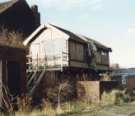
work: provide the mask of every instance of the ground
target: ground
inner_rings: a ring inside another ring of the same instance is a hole
[[[53,109],[48,103],[47,106],[45,109],[41,110],[36,110],[36,109],[31,112],[23,112],[25,111],[16,112],[15,115],[10,115],[10,114],[6,116],[9,116],[135,116],[135,102],[129,103],[124,103],[117,105],[104,105],[106,106],[99,104],[95,105],[95,103],[93,106],[93,104],[85,106],[87,105],[85,103],[77,102],[75,103],[70,103],[70,105],[69,107],[69,103],[68,103],[63,106],[62,104],[61,108],[62,107],[61,111],[59,108],[59,114],[57,110],[58,109]],[[5,115],[0,114],[0,116],[5,116]]]
[[[90,111],[83,113],[83,112],[79,114],[80,113],[76,114],[78,113],[70,115],[71,116],[135,116],[135,103],[126,103],[128,104],[114,105],[106,106],[102,108],[100,108],[94,111]]]

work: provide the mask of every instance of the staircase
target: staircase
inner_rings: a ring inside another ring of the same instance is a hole
[[[30,72],[30,74],[28,76],[27,81],[28,95],[28,96],[32,96],[36,89],[40,83],[45,74],[46,71],[44,70],[46,69],[38,71]]]
[[[39,63],[40,59],[37,58],[35,62],[37,62],[37,64],[34,68],[33,66],[32,61],[32,55],[27,55],[28,61],[27,66],[28,64],[27,75],[27,81],[28,95],[31,96],[32,96],[36,89],[40,83],[45,74],[46,71],[49,70],[54,70],[52,69],[56,70],[57,69],[62,71],[64,66],[66,66],[68,63],[67,64],[68,60],[68,54],[64,52],[61,53],[63,54],[57,55],[55,56],[54,60],[54,64],[59,61],[60,62],[57,67],[57,65],[53,65],[55,66],[53,67],[48,68],[50,67],[45,65],[48,63],[46,62],[42,68]]]
[[[27,84],[28,92],[27,90],[28,96],[30,96],[31,97],[40,83],[45,74],[46,70],[45,72],[46,68],[44,67],[41,68],[41,67],[37,65],[36,68],[33,68],[32,65],[32,56],[31,55],[27,55],[28,62],[27,65],[28,66],[27,73]]]

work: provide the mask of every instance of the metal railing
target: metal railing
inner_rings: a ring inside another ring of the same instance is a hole
[[[32,55],[28,55],[27,58],[28,59],[27,66],[27,70],[28,72],[32,71],[41,70],[45,69],[58,68],[62,70],[63,70],[63,67],[68,66],[68,53],[64,52],[60,53],[62,54],[50,55],[48,55],[44,58],[40,58],[40,56],[36,55],[39,57],[35,58],[32,58]]]

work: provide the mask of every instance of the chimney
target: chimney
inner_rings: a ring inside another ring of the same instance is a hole
[[[38,6],[37,5],[33,5],[31,8],[32,11],[34,16],[35,24],[36,29],[40,24],[40,14],[38,10]]]
[[[33,12],[36,12],[34,13],[38,12],[38,6],[37,5],[33,5],[31,8]]]

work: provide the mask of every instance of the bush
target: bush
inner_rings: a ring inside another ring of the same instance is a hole
[[[130,97],[122,91],[118,90],[113,90],[110,92],[105,92],[103,93],[101,102],[106,105],[110,105],[123,103],[128,102],[130,101]]]
[[[63,102],[69,100],[73,93],[72,85],[70,84],[68,83],[70,82],[65,82],[55,85],[52,87],[47,88],[46,91],[47,99],[54,103],[58,103],[58,98],[59,100],[58,96],[59,98],[60,96],[60,102]]]

